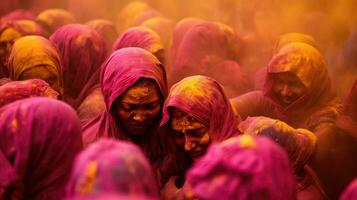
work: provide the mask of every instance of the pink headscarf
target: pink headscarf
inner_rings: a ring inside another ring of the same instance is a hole
[[[353,180],[346,189],[343,193],[340,198],[340,200],[353,200],[357,198],[357,178]]]
[[[65,101],[67,102],[75,108],[79,106],[83,99],[83,98],[80,94],[86,84],[92,76],[100,67],[106,56],[106,46],[104,41],[100,35],[95,31],[83,25],[75,24],[71,24],[62,27],[53,34],[50,39],[58,48],[61,53],[61,55],[63,62],[63,77],[65,96]]]
[[[159,87],[162,95],[165,99],[167,92],[167,87],[165,70],[161,64],[152,53],[140,48],[131,47],[122,49],[116,51],[106,60],[102,66],[101,83],[101,87],[105,102],[106,108],[101,115],[88,122],[83,128],[83,136],[84,144],[87,145],[94,142],[99,138],[112,138],[131,141],[130,134],[126,133],[116,119],[112,111],[114,101],[118,98],[130,87],[136,83],[139,79],[144,78],[153,79]],[[158,142],[157,128],[154,128],[152,133],[148,133],[137,143],[152,163],[157,158],[160,146]]]
[[[247,85],[243,82],[242,73],[238,60],[241,48],[241,43],[237,35],[231,27],[220,23],[208,22],[202,22],[191,27],[183,37],[182,41],[177,49],[171,72],[172,81],[175,82],[185,77],[193,75],[206,75],[214,78],[222,84],[226,88],[227,96],[235,96],[245,91]]]
[[[219,144],[212,144],[205,155],[197,161],[187,174],[187,182],[184,187],[184,191],[188,197],[195,197],[202,200],[217,199],[232,199],[247,200],[251,199],[258,200],[273,200],[282,199],[289,200],[296,199],[295,184],[293,172],[286,154],[281,148],[269,139],[261,137],[254,137],[243,135],[243,136],[231,138]]]
[[[120,35],[118,39],[115,42],[113,46],[113,51],[123,48],[128,47],[137,47],[142,48],[154,54],[158,51],[163,49],[163,44],[161,43],[160,36],[155,32],[149,28],[141,26],[137,26],[139,27],[133,27],[128,29]]]
[[[1,86],[0,87],[0,107],[4,106],[17,100],[27,98],[41,96],[56,99],[58,98],[59,94],[50,87],[45,81],[37,79],[29,79],[31,80],[19,81],[12,81]]]
[[[131,143],[106,139],[101,139],[94,143],[77,156],[72,175],[67,188],[67,195],[70,197],[92,197],[99,196],[110,193],[130,197],[142,196],[151,199],[158,199],[158,191],[151,166],[140,149],[135,145]]]
[[[103,19],[97,19],[87,22],[85,25],[97,31],[102,37],[105,40],[107,48],[107,53],[110,53],[113,45],[115,41],[118,36],[118,33],[116,28],[114,24],[111,22],[107,20]]]
[[[1,21],[2,22],[10,20],[35,20],[36,17],[35,16],[31,11],[20,9],[16,9],[7,14],[0,19]]]
[[[64,103],[46,98],[41,97],[22,100],[17,101],[1,108],[0,133],[0,199],[57,199],[62,196],[65,191],[65,186],[69,178],[72,165],[76,153],[80,152],[82,145],[79,120],[74,110]]]
[[[212,141],[222,141],[239,134],[238,127],[239,119],[235,116],[230,103],[224,92],[222,86],[213,79],[209,77],[197,75],[185,78],[173,86],[172,87],[163,107],[163,118],[160,125],[161,127],[170,120],[170,107],[174,107],[186,113],[191,115],[209,128],[210,137]]]

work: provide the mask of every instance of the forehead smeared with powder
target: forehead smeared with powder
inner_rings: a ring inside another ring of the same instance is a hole
[[[160,98],[160,93],[157,85],[156,82],[150,79],[142,79],[132,86],[123,94],[122,99],[122,100],[127,101],[132,101],[130,100],[137,101],[146,101],[152,99],[153,99],[154,96],[156,100]]]
[[[193,116],[186,113],[178,109],[173,109],[172,112],[172,120],[171,122],[172,128],[178,131],[194,130],[197,129],[203,128],[206,126],[200,122],[193,117]]]

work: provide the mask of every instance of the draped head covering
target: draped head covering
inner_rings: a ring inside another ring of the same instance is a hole
[[[357,198],[357,178],[355,179],[351,182],[343,193],[340,198],[340,200],[353,200]]]
[[[67,24],[71,24],[76,22],[76,20],[73,15],[69,12],[65,10],[56,8],[52,9],[48,9],[41,12],[37,17],[36,21],[45,29],[47,37],[48,36],[49,36],[61,27]]]
[[[291,43],[298,42],[308,44],[314,47],[314,48],[318,48],[317,42],[315,40],[312,36],[301,33],[299,33],[291,32],[293,33],[289,33],[281,35],[278,40],[273,49],[273,55],[277,53],[285,46]]]
[[[193,167],[187,172],[187,181],[184,187],[186,196],[204,200],[215,199],[234,199],[247,200],[251,199],[262,200],[269,200],[282,199],[291,200],[296,199],[295,184],[293,172],[286,154],[283,149],[267,138],[243,135],[238,137],[234,137],[220,143],[212,144],[205,155],[197,160]]]
[[[291,43],[282,48],[270,61],[267,67],[267,76],[263,91],[265,95],[275,103],[283,115],[289,115],[288,119],[281,119],[292,125],[294,120],[293,118],[299,119],[300,118],[307,118],[305,116],[309,116],[314,112],[330,103],[334,100],[335,96],[325,62],[323,57],[319,51],[311,45],[303,43]],[[272,89],[273,83],[273,75],[279,73],[288,72],[296,76],[307,89],[307,93],[289,105],[284,107],[278,103],[278,100]],[[332,105],[325,109],[325,114],[329,112],[334,116],[338,110],[337,105]]]
[[[69,24],[71,25],[66,25],[57,30],[50,38],[50,39],[59,49],[63,62],[63,79],[65,95],[65,101],[72,105],[75,109],[79,106],[83,99],[79,98],[82,90],[86,84],[93,75],[100,67],[106,56],[106,44],[102,37],[95,31],[83,25],[75,24]]]
[[[111,52],[112,47],[114,43],[118,36],[118,33],[116,28],[114,24],[111,22],[107,20],[103,19],[95,19],[97,20],[93,20],[86,23],[86,27],[87,26],[97,31],[102,37],[105,40],[107,48],[107,53]]]
[[[172,65],[176,59],[176,55],[181,43],[183,39],[186,34],[193,26],[202,22],[204,22],[204,20],[196,18],[185,18],[176,23],[172,35],[172,42],[169,55],[170,54],[169,59],[170,65]]]
[[[158,191],[151,166],[141,150],[135,145],[129,142],[117,141],[109,139],[101,139],[91,145],[77,156],[69,183],[67,189],[67,195],[70,197],[74,196],[81,197],[91,197],[100,196],[107,193],[121,195],[129,197],[144,196],[154,199],[158,199]]]
[[[79,121],[74,110],[69,106],[59,101],[41,97],[36,97],[17,101],[1,108],[0,115],[0,199],[56,199],[65,193],[65,186],[70,176],[71,168],[76,154],[81,150],[82,146]]]
[[[120,32],[121,32],[132,26],[137,26],[147,19],[161,16],[161,14],[145,2],[141,1],[135,1],[128,3],[119,13],[117,17],[117,26]]]
[[[232,28],[224,24],[211,22],[202,22],[192,27],[184,36],[180,45],[177,50],[173,64],[170,78],[171,77],[175,82],[185,77],[192,75],[206,75],[214,78],[222,84],[227,90],[227,96],[235,96],[242,93],[246,85],[242,83],[243,79],[241,70],[238,62],[238,58],[240,54],[240,46],[241,44],[237,35]]]
[[[149,28],[141,26],[137,26],[139,27],[133,27],[128,29],[119,36],[119,37],[115,42],[113,46],[113,51],[123,48],[128,47],[137,47],[142,48],[154,54],[158,51],[163,49],[163,46],[161,42],[160,36],[155,32]]]
[[[242,133],[247,135],[260,136],[265,136],[271,138],[283,148],[284,148],[288,155],[290,160],[293,165],[294,169],[298,169],[304,166],[308,161],[315,150],[317,138],[313,133],[305,129],[295,129],[291,127],[287,124],[281,121],[265,117],[248,117],[247,119],[239,124],[239,128]]]
[[[1,86],[0,87],[0,107],[4,106],[17,100],[32,97],[46,97],[54,99],[57,99],[59,94],[48,85],[45,81],[37,79],[29,79],[31,80],[19,81],[12,81]]]
[[[21,37],[22,36],[29,35],[38,35],[43,36],[44,34],[42,27],[34,21],[30,20],[23,19],[21,20],[11,20],[5,21],[2,23],[1,24],[0,30],[1,38],[7,38],[9,37],[8,34],[14,31],[15,31],[21,36],[17,38],[15,39],[17,39]]]
[[[142,78],[151,79],[155,81],[159,88],[163,98],[165,98],[167,93],[167,87],[165,70],[161,64],[153,54],[141,48],[130,47],[115,51],[102,65],[101,82],[101,87],[105,102],[106,107],[102,114],[91,121],[84,125],[83,130],[84,128],[83,139],[86,146],[99,138],[105,137],[126,140],[131,140],[131,135],[125,131],[117,121],[113,112],[114,101],[120,97],[124,92]],[[141,141],[136,141],[148,158],[152,161],[156,159],[157,153],[159,146],[157,143],[156,124],[154,126],[153,132],[142,136]]]
[[[176,108],[192,116],[209,128],[209,135],[212,141],[222,141],[238,134],[237,126],[239,121],[234,114],[230,103],[224,92],[223,87],[212,78],[205,76],[196,76],[188,77],[173,85],[163,107],[163,118],[161,122],[161,126],[167,123],[171,118],[170,108]]]
[[[14,10],[4,16],[1,17],[0,21],[1,23],[5,21],[12,20],[24,20],[22,19],[29,20],[35,20],[35,15],[30,11],[22,9],[17,9],[15,10]],[[8,1],[7,3],[9,3]]]
[[[168,47],[170,44],[174,26],[175,24],[173,20],[167,18],[161,17],[153,17],[155,18],[150,18],[144,21],[141,25],[142,26],[147,27],[151,29],[157,33],[160,36],[161,40],[165,47]]]
[[[0,46],[1,50],[0,61],[0,77],[8,77],[8,72],[6,68],[7,62],[13,43],[20,38],[26,35],[43,35],[43,32],[40,26],[33,21],[29,20],[5,20],[5,19],[0,22]]]
[[[20,80],[22,75],[25,71],[33,68],[39,66],[44,66],[53,74],[57,77],[60,82],[61,91],[57,91],[63,94],[62,83],[62,70],[61,59],[59,53],[57,49],[50,41],[43,37],[39,36],[25,36],[16,41],[14,44],[9,57],[8,68],[9,74],[11,79],[15,81]]]

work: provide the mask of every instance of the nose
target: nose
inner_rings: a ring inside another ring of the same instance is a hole
[[[288,97],[292,95],[291,91],[288,85],[284,85],[282,88],[281,92],[281,96],[283,96]]]
[[[133,119],[138,122],[142,122],[145,121],[146,117],[146,116],[145,112],[139,111],[138,111],[134,113]]]
[[[185,147],[184,145],[185,151],[186,151],[188,152],[192,150],[196,147],[196,143],[193,141],[192,140],[189,136],[185,134]]]

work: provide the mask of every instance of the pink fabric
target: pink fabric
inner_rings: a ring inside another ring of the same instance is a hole
[[[110,53],[113,45],[118,36],[118,33],[116,28],[114,24],[108,20],[102,19],[96,19],[98,20],[93,20],[86,23],[86,27],[87,26],[95,30],[102,36],[106,43],[107,49],[107,53]]]
[[[1,22],[7,21],[10,20],[24,20],[22,19],[31,20],[35,20],[36,17],[35,16],[31,11],[21,9],[17,9],[15,10],[14,10],[2,17],[1,18]]]
[[[234,199],[247,200],[251,199],[260,200],[273,200],[282,199],[289,200],[296,199],[295,184],[292,167],[290,166],[288,158],[283,149],[267,138],[259,137],[253,137],[244,135],[239,137],[235,137],[218,144],[212,144],[209,148],[207,153],[197,161],[187,174],[187,181],[183,189],[188,197],[192,196],[202,200],[217,199]]]
[[[235,116],[230,103],[224,92],[222,86],[213,79],[205,76],[193,76],[183,79],[172,87],[164,105],[163,112],[163,118],[160,125],[162,126],[170,120],[170,108],[174,107],[186,113],[191,115],[209,128],[209,132],[211,141],[222,141],[231,137],[239,134],[238,127],[239,119]]]
[[[72,175],[67,188],[67,195],[70,197],[93,197],[102,195],[107,193],[121,195],[129,197],[143,196],[154,199],[158,199],[158,191],[151,166],[140,149],[135,145],[131,143],[112,140],[110,139],[101,139],[88,147],[87,149],[77,156]]]
[[[0,86],[0,107],[21,99],[33,97],[47,97],[51,98],[56,99],[58,98],[59,94],[48,85],[45,81],[37,79],[29,79],[31,80],[19,81],[13,81]]]
[[[141,78],[146,78],[153,79],[158,85],[161,91],[163,97],[166,97],[167,91],[166,75],[164,70],[157,58],[147,51],[140,48],[130,47],[116,51],[106,60],[102,66],[101,81],[101,86],[104,97],[106,108],[101,115],[86,123],[83,127],[83,136],[84,144],[87,145],[94,142],[99,138],[112,138],[131,141],[130,134],[125,132],[119,123],[117,123],[112,111],[114,101],[130,87],[136,83]],[[144,152],[151,162],[156,160],[160,150],[160,146],[158,142],[157,128],[154,128],[152,133],[149,133],[140,140],[135,142]]]
[[[0,129],[0,199],[56,199],[63,195],[70,173],[75,154],[81,150],[82,146],[79,121],[74,110],[67,105],[59,101],[41,97],[22,100],[17,101],[0,109],[1,116]]]
[[[91,77],[100,67],[106,56],[106,46],[104,41],[100,35],[95,31],[83,25],[73,24],[64,26],[55,32],[49,39],[59,48],[63,62],[63,77],[65,96],[64,100],[75,108],[77,108],[83,100],[80,94],[85,85]]]
[[[163,46],[160,39],[160,36],[155,32],[149,28],[141,26],[137,26],[139,27],[133,27],[128,29],[120,35],[118,39],[115,42],[113,46],[113,51],[123,48],[128,47],[139,47],[144,49],[152,53],[156,53],[158,50],[162,50]]]
[[[245,91],[248,83],[244,83],[242,76],[242,71],[238,63],[238,58],[240,54],[241,43],[237,35],[231,27],[223,24],[211,22],[201,22],[190,28],[184,36],[181,43],[177,49],[170,76],[173,82],[176,82],[185,77],[192,75],[204,75],[213,77],[226,88],[230,89],[226,91],[228,96],[235,96]]]
[[[340,200],[352,200],[357,199],[357,178],[353,180],[343,193],[340,198]]]
[[[186,34],[193,26],[202,22],[204,22],[205,21],[197,18],[184,18],[178,22],[174,28],[172,35],[172,42],[169,55],[170,68],[176,59],[176,55],[181,43],[183,39]]]

